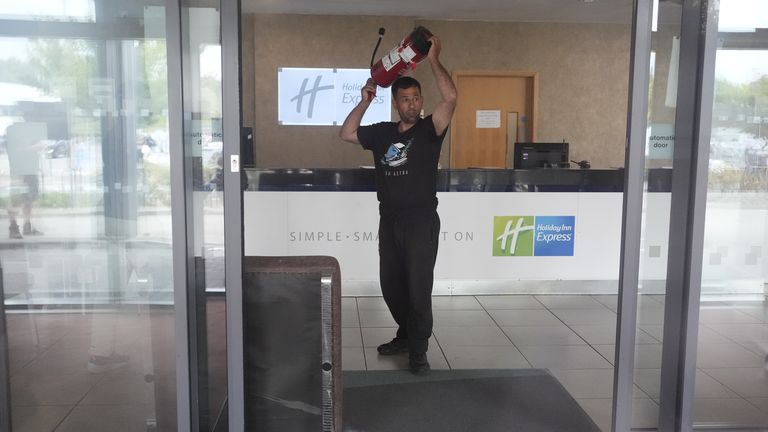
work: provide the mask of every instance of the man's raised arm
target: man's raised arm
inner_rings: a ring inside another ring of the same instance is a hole
[[[457,91],[453,82],[450,76],[439,60],[439,56],[441,49],[441,44],[439,39],[433,36],[429,39],[432,43],[428,56],[431,67],[441,99],[433,112],[432,117],[436,133],[440,135],[446,130],[450,122],[456,106],[457,96]]]
[[[371,102],[376,92],[376,85],[373,79],[368,79],[365,85],[361,90],[361,100],[358,104],[348,115],[342,125],[339,135],[342,140],[353,143],[360,144],[357,133],[359,127],[363,117]]]

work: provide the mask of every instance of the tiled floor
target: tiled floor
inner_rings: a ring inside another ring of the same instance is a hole
[[[8,316],[14,431],[146,431],[149,420],[174,417],[173,314],[140,310],[127,310],[118,319],[92,314],[39,313],[30,315],[17,313]],[[428,358],[435,369],[511,368],[548,368],[603,430],[609,430],[615,344],[616,295],[502,295],[433,297],[435,324]],[[750,425],[768,426],[768,376],[764,360],[768,346],[768,309],[765,297],[749,301],[704,301],[701,312],[695,411],[696,422],[739,426]],[[379,357],[375,346],[392,338],[396,329],[382,298],[371,297],[342,299],[343,368],[351,370],[405,369],[408,356]],[[639,299],[635,385],[633,405],[633,427],[654,428],[658,411],[663,305],[663,296],[643,296]],[[89,374],[85,367],[95,328],[115,323],[118,350],[131,356],[131,366],[103,374]],[[209,324],[221,327],[208,335],[211,342],[210,368],[222,376],[211,386],[224,390],[224,305],[217,305],[217,315],[209,316]]]
[[[469,296],[433,297],[434,328],[428,355],[434,369],[516,368],[548,368],[603,430],[610,430],[617,297],[609,295],[501,295],[497,296]],[[763,366],[768,344],[768,310],[763,299],[755,302],[704,302],[701,313],[695,410],[697,423],[768,426],[768,373]],[[381,297],[343,298],[342,305],[343,368],[349,370],[403,369],[407,367],[407,355],[379,356],[374,347],[394,337],[395,325]],[[662,344],[663,296],[643,296],[639,299],[633,422],[633,428],[654,428],[657,422]]]
[[[16,310],[6,316],[8,331],[13,432],[103,432],[146,432],[152,430],[176,430],[174,315],[172,309],[128,307],[118,313],[28,313]],[[209,347],[210,385],[225,389],[225,361],[223,354],[224,306],[222,301],[209,302]],[[114,351],[130,356],[126,366],[111,371],[92,373],[87,369],[90,348],[102,338],[94,335],[105,330],[113,344]]]
[[[117,430],[122,431],[146,431],[146,419],[155,418],[155,386],[145,375],[153,373],[151,340],[149,319],[123,319],[119,322],[108,316],[51,314],[19,315],[8,315],[13,432],[20,432]],[[131,356],[129,364],[119,370],[96,374],[89,373],[87,367],[92,329],[95,325],[108,325],[115,322],[116,339],[120,341],[114,348]],[[35,332],[40,339],[37,347],[32,343]]]

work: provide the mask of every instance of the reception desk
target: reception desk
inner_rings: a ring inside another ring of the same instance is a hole
[[[480,169],[464,169],[462,170],[438,170],[437,185],[437,192],[623,192],[623,169],[550,169],[528,170]],[[373,169],[246,169],[248,191],[375,191],[375,174]],[[664,176],[653,171],[651,175],[657,178]]]
[[[530,292],[615,293],[618,281],[622,217],[623,169],[561,169],[515,170],[468,169],[464,170],[440,170],[437,178],[438,210],[441,220],[440,246],[435,271],[434,294],[488,294]],[[248,181],[244,197],[245,255],[331,255],[340,261],[343,295],[373,295],[379,293],[377,236],[378,216],[374,171],[370,169],[287,169],[281,170],[245,169]],[[648,187],[660,192],[669,191],[669,176],[662,171],[650,171]],[[657,270],[661,278],[664,273],[663,266]]]

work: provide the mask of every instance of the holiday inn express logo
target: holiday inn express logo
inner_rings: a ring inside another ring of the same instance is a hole
[[[494,219],[494,229],[493,256],[533,256],[533,243],[534,217],[530,216],[496,216]]]
[[[349,113],[359,102],[362,97],[361,90],[370,75],[370,69],[316,68],[301,68],[279,67],[277,73],[277,114],[278,124],[282,126],[299,125],[341,125]],[[361,126],[391,120],[391,92],[380,89],[361,121]]]
[[[493,227],[493,256],[573,256],[575,235],[575,216],[495,216]]]

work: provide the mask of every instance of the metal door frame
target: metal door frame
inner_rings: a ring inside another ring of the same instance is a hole
[[[167,0],[168,15],[169,95],[170,127],[171,141],[177,144],[171,154],[173,201],[174,284],[176,310],[176,334],[178,430],[199,431],[199,411],[209,402],[199,398],[198,368],[202,367],[198,362],[199,350],[204,349],[197,342],[199,311],[195,288],[195,278],[193,212],[193,186],[192,155],[187,153],[184,143],[184,82],[183,77],[184,33],[181,0]],[[222,120],[224,171],[224,210],[227,355],[227,402],[229,431],[242,431],[244,415],[242,324],[242,265],[243,249],[242,182],[238,163],[232,164],[240,155],[240,132],[242,123],[240,54],[241,48],[241,4],[239,0],[220,0],[221,57],[222,65]],[[172,57],[169,53],[179,53]]]
[[[679,76],[691,78],[678,80],[677,107],[675,123],[674,171],[672,181],[668,260],[667,267],[660,397],[659,432],[690,431],[693,427],[693,412],[701,285],[704,230],[714,87],[714,75],[718,28],[719,0],[684,0],[683,5],[680,44]]]
[[[612,413],[612,431],[630,431],[634,382],[635,337],[636,329],[643,203],[643,191],[645,172],[645,142],[648,106],[648,92],[650,76],[651,28],[653,9],[652,0],[635,0],[633,7],[633,21],[631,38],[630,73],[630,91],[628,105],[627,139],[625,150],[625,162],[620,265],[613,392]]]
[[[241,0],[221,0],[221,12],[222,76],[224,185],[225,261],[227,335],[228,401],[229,431],[234,432],[244,431],[244,371],[242,277],[244,232],[243,219],[243,172],[240,166],[241,131],[242,125],[241,93],[242,89],[241,64]]]
[[[673,174],[669,234],[659,416],[659,432],[692,431],[697,344],[709,149],[714,83],[714,76],[719,0],[684,0],[682,7],[679,76],[694,78],[678,81]],[[637,302],[642,223],[643,181],[645,173],[645,133],[647,125],[652,6],[651,0],[635,0],[633,18],[629,114],[627,142],[618,319],[617,327],[612,431],[629,431],[631,426]]]

